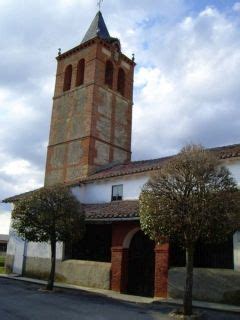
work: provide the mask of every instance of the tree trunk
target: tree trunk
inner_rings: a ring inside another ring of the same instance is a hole
[[[50,272],[48,281],[46,289],[49,290],[53,290],[55,274],[56,257],[56,242],[53,238],[51,241],[51,270]]]
[[[193,278],[193,269],[194,249],[194,245],[192,244],[187,248],[186,249],[186,278],[184,294],[184,315],[191,315],[192,313],[192,298]]]

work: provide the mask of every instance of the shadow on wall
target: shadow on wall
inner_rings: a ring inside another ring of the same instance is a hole
[[[226,269],[206,269],[196,268],[194,272],[193,299],[196,300],[214,302],[237,305],[240,305],[240,272],[232,270]],[[168,285],[169,297],[174,298],[183,298],[183,294],[185,281],[185,268],[171,268],[169,271],[169,283]]]

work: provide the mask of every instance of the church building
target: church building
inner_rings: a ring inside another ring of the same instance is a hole
[[[102,15],[99,10],[80,44],[64,53],[59,52],[57,59],[57,70],[45,174],[45,186],[53,186],[60,183],[68,185],[78,200],[83,204],[87,221],[86,233],[83,239],[77,243],[68,244],[58,243],[57,252],[56,280],[78,285],[108,289],[120,292],[147,296],[168,297],[168,271],[172,266],[180,267],[185,265],[185,256],[177,244],[169,243],[157,245],[146,236],[140,229],[138,209],[138,201],[141,190],[152,174],[168,161],[170,157],[140,161],[131,161],[131,143],[134,71],[135,65],[134,56],[129,58],[122,52],[120,40],[110,36]],[[50,269],[50,248],[48,244],[27,242],[21,239],[11,229],[6,258],[6,266],[10,272],[45,279]],[[199,244],[195,259],[195,266],[201,268],[220,268],[240,270],[240,232],[236,232],[227,242],[221,245],[209,247]],[[232,145],[211,149],[229,169],[240,184],[240,145]],[[13,203],[28,193],[7,198],[4,202]]]

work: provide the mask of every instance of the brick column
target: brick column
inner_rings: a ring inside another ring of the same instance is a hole
[[[112,247],[111,251],[112,251],[111,261],[112,265],[111,270],[111,289],[114,291],[121,292],[125,292],[127,287],[127,277],[128,257],[128,249],[119,246],[117,247]]]
[[[168,294],[168,271],[169,261],[168,263],[169,255],[169,245],[170,244],[166,243],[164,244],[156,245],[155,248],[155,274],[154,291],[154,295],[155,297],[159,297],[166,298]]]

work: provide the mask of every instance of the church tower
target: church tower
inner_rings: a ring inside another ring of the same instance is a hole
[[[121,52],[121,46],[119,40],[110,36],[100,10],[91,24],[80,45],[62,54],[57,57],[57,71],[48,150],[45,177],[45,185],[49,186],[59,183],[73,183],[95,172],[103,166],[116,163],[123,163],[131,160],[131,140],[132,118],[134,59],[130,59]]]

